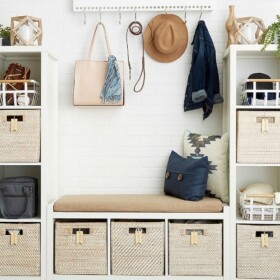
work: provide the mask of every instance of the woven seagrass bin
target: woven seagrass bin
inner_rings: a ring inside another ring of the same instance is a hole
[[[107,226],[106,222],[96,222],[92,221],[78,222],[68,221],[70,222],[60,221],[56,221],[55,226],[55,273],[59,274],[102,275],[107,274]]]
[[[22,224],[0,223],[0,276],[40,276],[40,224]]]
[[[222,276],[222,223],[210,224],[194,224],[178,223],[175,221],[170,223],[169,224],[169,275],[178,276]]]
[[[265,163],[269,164],[280,163],[280,143],[279,139],[280,135],[280,111],[237,111],[237,162],[242,163]]]
[[[237,278],[249,279],[280,279],[280,271],[279,267],[280,261],[280,226],[276,225],[267,226],[255,225],[237,225]]]
[[[114,275],[136,275],[145,276],[164,275],[164,222],[160,222],[130,221],[120,221],[122,222],[114,221],[111,224],[111,251],[112,273]]]
[[[40,110],[0,110],[0,162],[40,162]]]

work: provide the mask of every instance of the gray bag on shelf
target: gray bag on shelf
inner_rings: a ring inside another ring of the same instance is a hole
[[[26,177],[22,176],[20,177],[11,177],[0,180],[0,218],[14,219],[19,218],[30,218],[35,217],[37,213],[37,209],[38,197],[37,198],[38,190],[38,182],[36,178],[30,177]]]

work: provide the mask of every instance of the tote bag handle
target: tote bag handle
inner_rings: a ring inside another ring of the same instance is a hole
[[[88,60],[91,60],[92,51],[95,40],[97,30],[100,25],[103,29],[105,37],[107,49],[109,55],[111,55],[111,50],[110,45],[108,39],[107,33],[104,25],[102,22],[99,22],[96,26],[91,42],[88,54]]]

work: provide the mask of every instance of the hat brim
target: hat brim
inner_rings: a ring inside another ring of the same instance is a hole
[[[144,32],[144,46],[146,51],[150,57],[157,61],[166,63],[174,61],[181,57],[185,51],[187,47],[188,41],[188,30],[183,20],[179,17],[175,15],[171,14],[162,14],[153,18],[149,23]],[[158,51],[154,44],[152,30],[154,30],[164,21],[172,21],[173,25],[174,23],[179,32],[179,41],[178,48],[173,53],[169,54],[164,54]]]

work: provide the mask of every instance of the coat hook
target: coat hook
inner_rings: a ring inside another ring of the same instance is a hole
[[[121,12],[120,8],[118,9],[119,13],[119,25],[121,25]]]
[[[199,19],[199,22],[201,20],[203,12],[203,6],[201,6],[201,11]]]
[[[167,7],[165,7],[165,14],[167,14]]]
[[[186,25],[187,23],[187,8],[185,5],[184,16],[184,21]]]
[[[101,10],[101,6],[99,9],[99,22],[102,22],[102,17]]]
[[[134,22],[138,21],[137,20],[137,16],[136,7],[134,9],[135,14],[135,18]]]
[[[86,10],[86,8],[84,8],[84,25],[88,24],[87,23]]]

